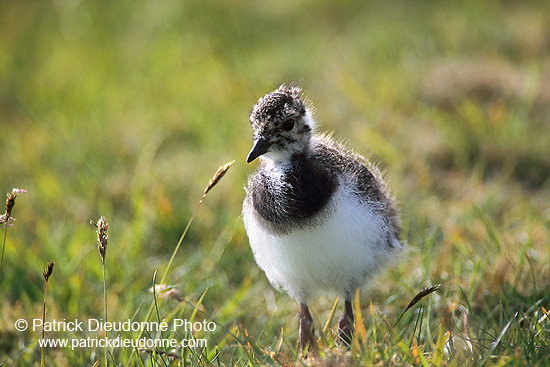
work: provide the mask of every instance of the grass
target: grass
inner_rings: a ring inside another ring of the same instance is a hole
[[[107,233],[108,227],[105,217],[100,217],[97,222],[90,221],[90,224],[97,228],[97,233],[98,249],[101,259],[102,263],[103,277],[103,299],[104,307],[103,320],[108,321],[108,319],[107,285],[106,267],[105,262],[106,258],[106,254],[108,243],[108,237]],[[103,348],[104,352],[103,357],[103,362],[106,367],[108,366],[108,347],[105,345]],[[106,333],[104,338],[108,338],[108,334]],[[41,338],[44,339],[44,336]]]
[[[548,366],[550,350],[550,211],[550,112],[549,77],[550,7],[546,1],[506,2],[494,1],[432,2],[288,1],[259,3],[199,1],[82,1],[78,2],[4,1],[0,15],[0,190],[26,188],[10,214],[17,219],[7,230],[0,282],[0,362],[7,366],[39,366],[41,330],[15,331],[14,321],[40,319],[43,311],[43,263],[55,259],[55,274],[48,281],[47,320],[101,319],[107,306],[110,321],[147,321],[150,307],[153,321],[183,319],[216,322],[215,331],[160,331],[157,337],[209,341],[207,346],[175,350],[150,348],[139,354],[131,348],[110,348],[109,365],[133,366],[196,365],[249,366],[306,364],[403,366]],[[361,153],[370,155],[386,170],[400,202],[410,251],[375,283],[363,300],[361,336],[349,352],[335,346],[332,330],[341,310],[332,311],[335,299],[323,299],[311,306],[320,340],[320,360],[301,358],[297,345],[297,304],[273,290],[254,262],[239,215],[247,176],[254,167],[244,164],[252,140],[247,116],[256,99],[279,84],[299,79],[315,106],[322,130],[332,130]],[[103,347],[86,348],[45,348],[45,365],[104,365]],[[90,218],[109,217],[109,257],[105,264],[107,298],[103,299],[104,275]],[[208,196],[194,216],[194,209],[216,167],[235,158],[235,164]],[[99,338],[101,332],[45,332],[48,338]],[[402,313],[421,290],[438,283],[442,286]],[[109,337],[137,338],[136,332],[108,332]],[[154,275],[168,269],[163,283]],[[153,294],[148,290],[156,284],[165,286]]]
[[[43,304],[42,321],[42,325],[45,325],[46,321],[46,314],[47,292],[48,284],[50,276],[52,275],[55,262],[47,262],[47,268],[43,271],[44,283],[44,293]],[[45,367],[45,349],[46,349],[45,345],[41,345],[41,360],[40,365]],[[41,338],[44,339],[45,337],[45,327],[42,327],[42,331]]]

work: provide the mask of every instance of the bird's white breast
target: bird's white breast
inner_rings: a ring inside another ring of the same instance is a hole
[[[298,229],[282,235],[274,234],[263,227],[253,206],[245,203],[243,210],[243,219],[256,262],[265,272],[271,283],[285,291],[292,297],[305,303],[310,296],[333,293],[347,297],[354,293],[355,288],[363,286],[384,264],[392,253],[387,243],[387,229],[382,218],[373,210],[373,206],[361,201],[344,185],[340,185],[329,202],[332,207],[330,215],[321,224],[314,228]]]

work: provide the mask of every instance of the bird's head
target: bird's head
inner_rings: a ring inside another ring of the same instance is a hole
[[[254,145],[247,158],[248,164],[260,156],[277,161],[290,160],[294,155],[304,153],[308,148],[314,125],[313,117],[309,109],[300,96],[301,90],[297,85],[287,85],[283,84],[279,88],[259,99],[250,116],[250,121],[254,130]]]

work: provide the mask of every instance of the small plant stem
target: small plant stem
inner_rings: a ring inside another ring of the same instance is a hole
[[[167,266],[165,270],[161,279],[160,284],[164,284],[165,281],[172,264],[191,225],[193,221],[197,214],[200,207],[206,198],[208,193],[219,181],[225,174],[229,168],[233,165],[235,161],[234,160],[218,168],[217,172],[214,175],[206,187],[201,198],[197,204],[194,211],[183,232],[174,250]]]
[[[41,367],[45,366],[45,346],[44,342],[45,334],[45,326],[46,310],[47,292],[49,279],[53,272],[54,264],[55,266],[55,261],[51,261],[47,263],[47,268],[42,272],[44,279],[44,294],[43,301],[42,324],[42,336],[41,359]]]
[[[3,267],[3,261],[7,235],[7,228],[10,224],[10,219],[14,221],[14,218],[10,216],[16,200],[18,194],[26,192],[26,190],[19,189],[13,188],[11,192],[12,193],[8,193],[6,202],[5,207],[5,213],[0,216],[0,223],[3,223],[5,227],[3,240],[2,251],[0,259],[0,279],[1,279]]]
[[[0,261],[0,280],[2,276],[3,264],[4,254],[7,236],[7,229],[8,225],[7,222],[3,225],[5,226],[4,230],[3,241],[2,249]]]
[[[105,263],[106,259],[106,252],[108,244],[108,237],[107,233],[108,227],[105,217],[101,216],[97,222],[91,221],[89,222],[97,228],[97,233],[98,249],[100,257],[102,262],[103,278],[104,307],[104,322],[107,322],[108,315],[107,312],[107,286],[106,267]],[[105,342],[104,349],[104,366],[107,367],[108,365],[108,360],[107,343]],[[107,331],[105,331],[105,341],[106,341],[107,337]]]
[[[107,322],[108,313],[107,312],[107,288],[106,271],[105,262],[102,262],[103,272],[103,281],[104,303],[104,322]],[[108,365],[108,360],[107,343],[105,343],[104,350],[104,366],[107,367]],[[105,331],[105,337],[107,340],[107,331]]]
[[[181,236],[172,254],[168,264],[162,276],[159,284],[164,284],[165,281],[172,264],[177,254],[186,235],[192,223],[198,212],[198,211],[206,196],[206,193],[198,203],[196,207]]]
[[[47,294],[48,284],[49,283],[45,282],[44,289],[43,305],[42,316],[42,332],[41,339],[42,337],[41,358],[41,367],[45,367],[45,345],[44,341],[45,337],[45,328],[44,328],[46,313],[46,306]]]

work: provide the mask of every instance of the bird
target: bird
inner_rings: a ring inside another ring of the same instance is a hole
[[[354,317],[353,302],[356,290],[362,288],[402,250],[400,213],[395,199],[378,167],[334,139],[331,134],[317,133],[313,107],[304,97],[300,86],[295,82],[281,86],[258,100],[250,115],[254,141],[246,160],[247,164],[259,158],[261,162],[256,171],[249,176],[242,212],[242,216],[254,258],[273,286],[298,301],[300,306],[299,337],[301,348],[316,348],[314,324],[307,303],[316,298],[333,294],[344,298],[344,312],[338,323],[338,340],[349,347],[354,333]]]

